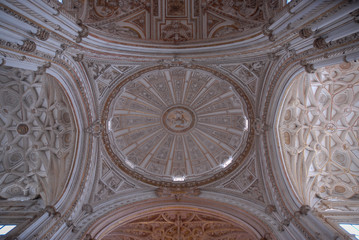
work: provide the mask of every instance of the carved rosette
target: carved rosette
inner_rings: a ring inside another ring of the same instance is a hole
[[[304,39],[307,38],[309,38],[313,33],[313,31],[309,28],[303,28],[305,29],[301,29],[299,32],[299,36]]]
[[[313,43],[313,45],[315,48],[322,49],[326,48],[328,45],[324,38],[320,37],[320,38],[315,39]]]
[[[252,110],[248,99],[235,82],[228,79],[224,80],[207,71],[181,68],[159,69],[158,68],[133,76],[120,85],[113,91],[108,99],[104,110],[102,123],[106,128],[103,135],[106,148],[110,156],[119,167],[135,177],[155,185],[196,185],[213,180],[231,171],[242,162],[247,156],[253,141],[253,131],[250,124],[253,120]]]

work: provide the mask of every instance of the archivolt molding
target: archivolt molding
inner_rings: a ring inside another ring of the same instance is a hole
[[[265,101],[260,111],[263,116],[263,121],[270,126],[273,125],[274,120],[275,106],[278,106],[279,99],[280,95],[273,95],[273,91],[279,93],[283,92],[284,87],[293,76],[300,71],[300,67],[296,63],[301,57],[308,56],[313,60],[312,64],[318,65],[327,63],[340,62],[343,54],[343,50],[339,50],[327,49],[321,53],[316,50],[312,49],[301,53],[292,55],[292,54],[283,56],[279,59],[280,63],[272,65],[268,73],[267,78],[272,80],[267,82],[268,86],[262,89],[270,89],[267,91],[263,91]],[[296,198],[294,194],[292,198],[284,199],[280,195],[278,188],[281,188],[290,195],[294,193],[282,184],[286,181],[274,172],[280,172],[280,166],[275,162],[268,161],[271,159],[277,159],[276,154],[278,154],[276,147],[272,148],[270,142],[276,142],[273,137],[275,133],[271,131],[265,131],[264,144],[264,153],[266,157],[268,166],[265,170],[270,178],[274,185],[273,191],[277,193],[272,196],[275,198],[278,209],[285,216],[291,218],[291,212],[294,212],[301,204]],[[345,53],[354,53],[359,50],[353,44],[352,40],[348,41],[346,39],[355,39],[355,33],[354,35],[344,38],[343,41],[334,41],[333,44],[335,44],[340,48],[348,49],[348,52],[344,52]],[[309,232],[312,227],[311,225],[305,231]],[[342,45],[345,41],[347,41],[346,44]]]
[[[355,53],[359,50],[357,46],[353,45],[353,41],[357,41],[355,34],[349,37],[351,40],[347,42],[348,46],[342,41],[336,41],[335,44],[342,48],[341,50],[329,49],[325,51],[320,51],[313,49],[308,50],[298,54],[294,54],[288,53],[282,56],[273,64],[271,66],[266,77],[270,81],[267,81],[265,87],[264,85],[262,95],[264,95],[260,111],[262,118],[268,125],[273,125],[275,116],[271,113],[275,112],[275,106],[277,106],[279,101],[280,95],[273,95],[274,92],[280,93],[282,91],[275,91],[279,89],[284,89],[286,85],[291,79],[294,76],[300,72],[301,67],[298,60],[305,59],[312,59],[305,62],[313,64],[316,66],[324,64],[327,60],[331,60],[332,64],[337,62],[341,62],[343,58],[343,54]]]
[[[39,75],[29,70],[19,70],[19,74],[14,74],[15,78],[22,78],[17,81],[3,81],[8,86],[1,89],[2,91],[9,92],[9,97],[2,100],[14,103],[14,94],[20,90],[18,96],[25,100],[17,100],[23,104],[17,103],[11,111],[11,116],[15,117],[14,123],[20,123],[14,128],[9,125],[9,131],[14,133],[12,138],[20,144],[13,144],[12,149],[23,146],[29,149],[24,153],[23,160],[26,160],[23,168],[19,161],[12,168],[32,173],[22,177],[24,181],[36,178],[40,182],[37,189],[33,181],[28,181],[27,187],[33,186],[32,191],[22,192],[28,196],[17,196],[12,200],[29,198],[33,198],[32,193],[38,191],[47,198],[42,207],[48,203],[57,214],[47,216],[44,211],[40,211],[38,216],[42,215],[37,224],[42,224],[42,230],[37,232],[31,227],[24,232],[21,237],[52,235],[56,231],[46,232],[51,227],[55,227],[70,215],[75,208],[77,199],[72,198],[70,202],[68,196],[80,196],[76,194],[85,186],[81,186],[81,174],[86,173],[86,167],[80,167],[86,158],[77,158],[82,155],[90,143],[84,133],[79,133],[76,124],[86,122],[86,114],[81,101],[81,94],[73,96],[77,90],[70,87],[73,83],[67,78],[73,76],[70,72],[63,72],[61,67],[55,65],[45,70],[57,76],[64,86],[66,94],[53,77],[47,74]],[[34,68],[38,63],[31,58],[25,61],[27,67]],[[50,188],[49,184],[60,184],[64,181],[69,185]],[[73,174],[71,178],[66,179],[66,171],[78,172],[80,174]],[[50,200],[55,196],[45,195],[49,189],[55,190],[52,195],[57,194],[57,198]],[[14,56],[11,56],[10,64],[15,65]],[[21,110],[18,115],[13,114],[19,106]],[[63,179],[54,179],[59,173]],[[74,105],[68,102],[69,98],[74,101]],[[10,74],[6,73],[6,77],[14,77]],[[78,144],[81,145],[80,150],[76,150]],[[72,158],[78,159],[72,163]],[[67,202],[62,200],[67,197]],[[70,114],[70,118],[64,116]],[[18,122],[23,118],[24,122]],[[31,160],[37,153],[37,157]],[[45,188],[45,194],[41,192]],[[47,178],[51,180],[48,184]],[[20,138],[15,135],[20,134]],[[83,139],[79,142],[78,138]],[[78,184],[71,183],[76,181]],[[13,174],[13,171],[8,174]],[[12,69],[7,67],[3,68]]]
[[[157,197],[154,189],[148,188],[142,188],[142,190],[136,189],[136,191],[131,191],[124,195],[119,194],[116,198],[111,198],[97,205],[95,204],[90,204],[93,208],[93,213],[79,215],[76,219],[73,219],[74,225],[69,227],[69,231],[74,226],[81,231],[72,233],[68,231],[69,238],[73,238],[78,239],[82,237],[80,236],[85,236],[90,226],[107,214],[109,214],[117,209],[121,209],[126,208],[131,205],[135,205],[145,201],[149,201],[149,199],[154,199]]]
[[[264,206],[260,206],[252,203],[253,206],[249,207],[250,197],[247,201],[243,200],[243,196],[237,196],[235,194],[231,197],[232,201],[228,201],[228,195],[214,194],[212,189],[204,187],[203,189],[199,189],[199,198],[193,198],[194,195],[185,193],[186,189],[181,189],[181,194],[180,198],[175,198],[171,195],[165,194],[159,197],[156,194],[154,188],[143,186],[142,182],[138,187],[134,181],[129,182],[137,186],[132,185],[134,188],[123,188],[121,187],[129,184],[128,180],[115,181],[123,178],[118,173],[111,169],[113,164],[110,160],[103,159],[101,165],[104,166],[99,168],[99,176],[98,181],[102,183],[98,186],[108,185],[107,190],[112,197],[107,197],[106,193],[102,194],[103,200],[99,201],[92,200],[90,203],[93,209],[93,213],[88,213],[84,215],[80,215],[72,220],[74,224],[70,229],[74,227],[77,229],[84,229],[96,219],[100,218],[104,214],[112,212],[119,207],[123,208],[132,204],[137,205],[137,204],[141,205],[141,201],[151,202],[152,201],[159,201],[164,202],[169,201],[176,201],[177,204],[182,204],[190,199],[195,199],[202,204],[210,199],[214,199],[220,202],[226,201],[242,209],[245,209],[253,214],[257,215],[261,219],[267,219],[272,217],[262,214],[263,212]],[[113,181],[118,187],[113,188],[110,186],[111,182],[111,176]],[[276,220],[271,220],[274,225],[272,228],[276,229],[278,228]],[[202,191],[210,197],[202,198]],[[94,190],[94,196],[98,195],[97,190]],[[218,193],[218,189],[214,191]],[[126,192],[126,196],[122,194]]]

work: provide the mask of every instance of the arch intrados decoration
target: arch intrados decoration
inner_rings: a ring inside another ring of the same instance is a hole
[[[4,178],[13,179],[12,181],[5,180],[1,193],[1,197],[13,201],[23,201],[37,199],[40,195],[46,205],[53,205],[60,201],[69,185],[77,156],[79,132],[78,121],[72,101],[67,90],[57,78],[44,72],[35,71],[21,68],[4,66],[1,70],[1,92],[5,95],[2,99],[1,118],[1,123],[6,123],[6,134],[0,137],[5,144],[1,147],[2,151],[3,165],[7,172]],[[23,146],[28,146],[32,151],[27,151]],[[17,174],[26,174],[22,179]],[[15,113],[18,117],[13,117]]]
[[[358,97],[359,73],[358,63],[351,62],[328,66],[318,69],[314,74],[302,73],[298,74],[287,84],[276,114],[275,124],[276,128],[276,140],[280,150],[282,170],[287,181],[287,185],[302,204],[314,205],[318,199],[349,199],[359,193],[358,184],[359,161],[357,155],[358,141],[355,137],[359,114],[358,107],[359,101]]]
[[[192,213],[215,218],[215,219],[223,221],[223,224],[233,227],[235,231],[243,233],[243,237],[249,236],[249,239],[260,239],[272,232],[266,224],[249,213],[236,207],[209,200],[203,201],[191,199],[182,199],[180,203],[178,201],[161,199],[157,199],[153,200],[148,200],[143,202],[139,202],[119,208],[100,218],[90,226],[87,232],[83,233],[82,240],[87,236],[90,236],[95,239],[106,239],[105,237],[113,231],[122,226],[126,226],[139,220],[146,219],[144,218],[167,213],[178,213],[179,216],[183,213]],[[270,234],[272,238],[270,239],[275,239],[274,235]]]

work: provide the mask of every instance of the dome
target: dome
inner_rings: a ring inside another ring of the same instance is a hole
[[[235,82],[229,82],[209,72],[201,70],[181,68],[153,69],[118,86],[112,93],[107,102],[104,124],[106,124],[107,129],[104,137],[107,149],[112,158],[121,168],[125,168],[132,175],[153,184],[181,184],[186,183],[195,184],[208,182],[209,178],[215,179],[235,163],[237,165],[242,162],[251,146],[248,100]]]

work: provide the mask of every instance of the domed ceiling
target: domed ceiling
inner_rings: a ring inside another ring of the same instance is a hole
[[[104,123],[107,127],[104,138],[108,152],[118,165],[138,177],[138,174],[148,182],[158,184],[162,182],[173,183],[204,182],[218,177],[243,161],[252,145],[252,137],[250,137],[250,121],[251,109],[247,98],[238,86],[233,82],[228,82],[206,71],[180,68],[171,68],[162,70],[154,70],[147,72],[123,85],[117,87],[113,92],[107,102]]]
[[[275,11],[280,7],[278,0],[266,1],[254,1],[208,0],[204,1],[194,0],[164,0],[123,1],[113,0],[109,1],[95,0],[88,0],[81,4],[72,6],[72,11],[76,11],[78,16],[87,26],[91,27],[91,33],[99,34],[100,37],[109,36],[114,38],[129,39],[137,40],[137,42],[147,43],[159,41],[163,43],[177,43],[192,42],[200,40],[203,45],[203,40],[224,39],[233,41],[233,37],[240,36],[248,37],[261,30],[263,23],[273,16]]]

